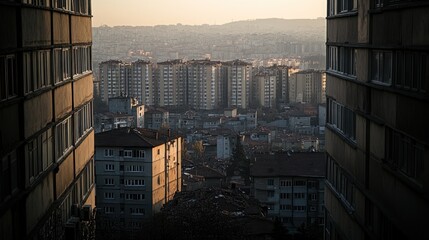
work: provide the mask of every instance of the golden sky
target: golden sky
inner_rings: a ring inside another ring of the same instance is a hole
[[[186,25],[217,24],[222,24],[234,21],[267,18],[304,19],[322,17],[326,17],[326,0],[92,0],[93,26],[107,25],[112,26],[126,25],[137,26],[145,26],[164,25],[180,23]]]

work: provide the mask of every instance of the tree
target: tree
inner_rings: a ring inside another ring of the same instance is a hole
[[[201,140],[199,141],[197,141],[192,144],[192,148],[194,152],[193,157],[194,158],[194,162],[200,164],[204,164],[204,153],[205,149],[203,144]]]
[[[249,185],[250,183],[250,162],[248,158],[246,157],[243,146],[242,146],[239,135],[237,135],[237,141],[230,164],[227,169],[227,176],[230,177],[239,175],[240,176],[244,179],[245,185]]]

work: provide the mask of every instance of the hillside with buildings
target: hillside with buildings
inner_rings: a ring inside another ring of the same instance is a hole
[[[103,26],[93,28],[93,62],[94,66],[107,59],[135,60],[140,59],[155,61],[164,61],[179,58],[193,59],[210,58],[214,60],[253,59],[296,57],[307,57],[325,55],[325,37],[326,23],[324,18],[316,19],[263,19],[233,22],[221,25],[184,25],[132,26],[117,26],[113,27]]]

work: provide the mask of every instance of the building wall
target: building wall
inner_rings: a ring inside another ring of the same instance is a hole
[[[0,40],[0,112],[1,116],[0,133],[1,146],[0,151],[0,239],[62,239],[65,230],[64,226],[71,216],[71,204],[82,206],[89,203],[94,208],[94,197],[92,193],[94,184],[93,164],[92,84],[91,54],[92,36],[90,2],[86,0],[75,1],[81,5],[79,9],[69,1],[67,6],[58,6],[56,1],[52,6],[50,1],[32,1],[28,4],[15,1],[0,1],[0,8],[0,30],[3,34]]]
[[[254,177],[254,182],[252,188],[255,198],[268,207],[268,217],[274,218],[278,217],[288,229],[289,231],[294,232],[302,224],[319,223],[319,224],[323,223],[324,213],[324,179],[320,177],[318,178],[294,176],[274,177],[276,176],[270,177]]]
[[[428,158],[428,136],[421,130],[427,128],[428,117],[420,114],[428,110],[427,94],[428,40],[427,25],[429,18],[426,13],[429,9],[426,2],[385,1],[379,6],[375,1],[350,1],[351,8],[345,10],[347,17],[338,17],[338,12],[331,8],[332,2],[328,3],[327,47],[327,112],[326,147],[328,154],[328,166],[326,195],[326,224],[325,239],[412,239],[424,234],[424,218],[429,212],[427,197],[429,180],[426,166]],[[345,188],[340,188],[337,176],[347,183]]]
[[[103,229],[109,226],[110,222],[113,222],[117,230],[128,230],[126,222],[136,225],[136,223],[149,218],[159,211],[163,204],[171,200],[176,192],[181,191],[182,187],[181,173],[182,149],[183,139],[179,137],[175,137],[163,144],[157,146],[145,148],[121,147],[96,147],[96,151],[95,158],[96,162],[97,190],[97,205],[101,215],[99,227]],[[129,157],[119,156],[121,151],[127,150],[144,150],[144,157]],[[112,150],[112,156],[105,156],[106,151]],[[128,181],[136,181],[140,181],[137,185]],[[126,219],[121,224],[118,219]],[[142,179],[145,184],[141,184]]]

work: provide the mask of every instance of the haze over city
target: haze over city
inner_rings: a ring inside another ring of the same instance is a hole
[[[126,25],[135,26],[143,26],[166,25],[174,24],[195,25],[209,24],[214,25],[224,24],[235,21],[265,18],[304,19],[313,19],[326,16],[326,2],[322,0],[268,0],[264,1],[252,0],[226,0],[208,1],[186,0],[177,1],[175,0],[161,0],[157,1],[139,0],[116,1],[112,0],[94,0],[92,3],[93,17],[92,22],[94,27],[103,25],[116,26]]]
[[[403,240],[424,238],[429,214],[429,129],[429,74],[429,0],[423,0],[124,0],[0,0],[0,131],[0,240],[215,240]]]

